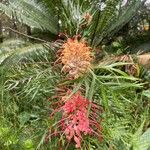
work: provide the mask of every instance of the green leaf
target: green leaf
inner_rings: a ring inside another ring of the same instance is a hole
[[[30,139],[28,139],[24,141],[24,147],[29,150],[33,149],[33,141]]]
[[[30,115],[30,114],[26,112],[22,112],[19,116],[19,121],[21,125],[23,125],[28,121],[29,121],[31,116]]]
[[[143,128],[144,126],[145,120],[144,120],[141,125],[137,130],[135,133],[132,137],[131,142],[133,146],[133,150],[142,150],[140,148],[141,144],[140,140],[142,133]]]
[[[148,129],[141,135],[140,139],[139,143],[140,141],[139,146],[139,150],[148,150],[149,147],[150,149],[150,128]]]
[[[144,90],[142,94],[148,98],[150,98],[150,90]]]

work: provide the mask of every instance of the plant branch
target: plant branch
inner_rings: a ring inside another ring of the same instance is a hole
[[[2,27],[2,29],[4,29],[11,30],[11,31],[21,35],[29,38],[32,39],[42,42],[47,43],[51,43],[47,41],[42,39],[31,36],[26,34],[13,29],[9,27]]]

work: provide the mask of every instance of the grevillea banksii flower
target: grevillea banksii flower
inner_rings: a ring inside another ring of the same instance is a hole
[[[71,91],[68,91],[66,96],[62,97],[61,102],[62,100],[63,104],[61,107],[57,108],[55,112],[53,113],[60,112],[62,113],[62,118],[54,125],[55,127],[55,131],[57,128],[57,132],[53,133],[50,134],[52,135],[56,135],[60,133],[62,134],[60,135],[65,135],[66,138],[69,142],[74,141],[76,144],[76,148],[80,148],[81,147],[81,143],[83,139],[83,136],[87,135],[91,136],[95,135],[100,139],[102,139],[102,135],[101,134],[102,128],[100,124],[101,121],[99,117],[99,114],[101,114],[101,107],[97,104],[89,101],[89,100],[82,96],[80,92],[78,92],[74,94],[69,98],[67,98]],[[90,110],[89,108],[90,106]]]
[[[90,68],[91,66],[91,62],[93,59],[93,58],[92,54],[91,49],[83,39],[79,40],[78,40],[76,36],[75,38],[68,38],[66,42],[64,43],[59,51],[60,53],[59,59],[57,60],[61,60],[61,62],[63,65],[62,71],[68,73],[70,77],[77,78],[82,74],[86,73]]]

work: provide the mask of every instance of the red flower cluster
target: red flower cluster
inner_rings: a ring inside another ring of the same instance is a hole
[[[80,148],[81,146],[81,142],[83,138],[83,135],[91,135],[96,134],[101,140],[101,133],[102,127],[101,129],[100,121],[97,121],[99,117],[99,115],[98,115],[101,110],[100,106],[91,102],[87,99],[82,96],[80,92],[78,92],[76,93],[68,99],[67,100],[67,96],[62,97],[62,101],[64,102],[64,105],[58,110],[62,112],[62,118],[59,122],[59,126],[65,135],[67,140],[72,141],[70,140],[74,140],[76,144],[76,148]],[[70,94],[70,90],[67,94],[67,95]]]
[[[90,126],[89,120],[88,117],[88,110],[87,108],[89,104],[89,101],[83,97],[79,94],[80,93],[74,95],[67,101],[63,107],[63,116],[62,116],[64,121],[62,123],[63,129],[67,139],[70,141],[73,137],[76,143],[76,147],[79,148],[81,145],[81,140],[82,136],[81,133],[87,134],[91,134],[92,130]],[[65,118],[68,118],[66,121]]]

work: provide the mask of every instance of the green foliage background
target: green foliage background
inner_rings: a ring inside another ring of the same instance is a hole
[[[72,94],[81,88],[84,89],[84,95],[89,99],[100,104],[104,110],[100,115],[103,120],[102,124],[103,128],[103,141],[99,142],[96,138],[86,137],[82,144],[82,149],[99,150],[147,150],[150,146],[150,108],[149,71],[141,71],[141,76],[135,77],[129,75],[121,70],[126,63],[108,61],[109,57],[99,61],[94,64],[90,72],[77,80],[64,81],[65,75],[60,70],[53,67],[53,63],[56,59],[56,52],[61,45],[62,40],[54,42],[50,41],[44,42],[37,42],[25,41],[21,39],[3,41],[1,45],[0,54],[0,149],[5,150],[45,150],[58,149],[59,138],[53,138],[47,143],[44,142],[49,128],[57,119],[53,123],[49,116],[54,110],[50,107],[51,101],[48,99],[55,95],[55,90],[59,83],[68,86],[76,85]],[[85,0],[79,0],[75,1],[71,0],[59,0],[55,2],[51,0],[9,0],[9,4],[0,3],[0,9],[10,17],[14,17],[21,22],[33,28],[37,28],[43,31],[47,31],[56,36],[60,32],[66,32],[69,37],[79,34],[86,39],[88,43],[93,49],[98,48],[112,37],[135,15],[137,10],[143,5],[144,1],[136,0],[129,0],[127,4],[122,6],[122,1],[116,0],[97,1]],[[65,138],[62,137],[63,145],[62,149],[75,149],[73,144],[66,146]],[[93,18],[89,25],[83,17],[85,13],[89,13]],[[80,27],[85,23],[86,27],[82,28]],[[102,4],[106,6],[102,10]]]

